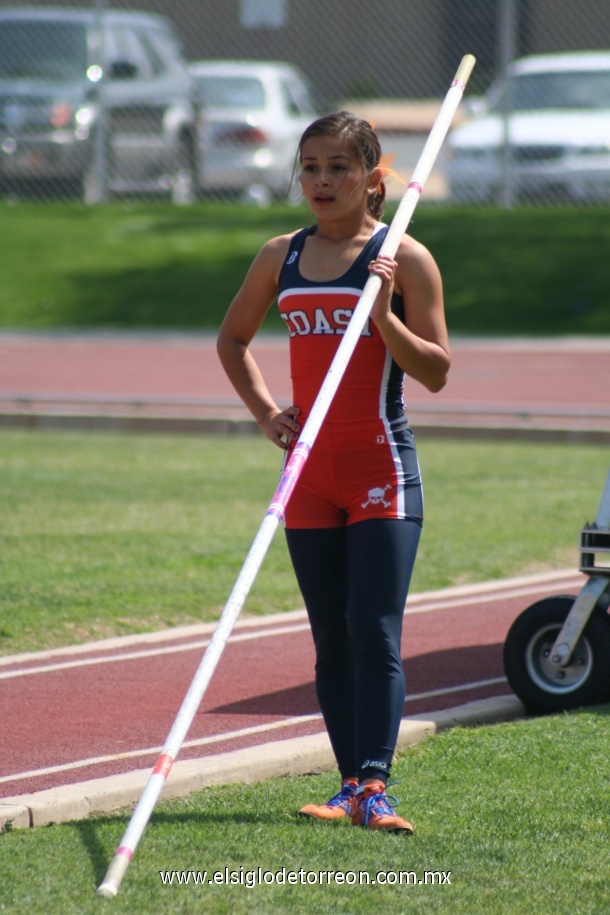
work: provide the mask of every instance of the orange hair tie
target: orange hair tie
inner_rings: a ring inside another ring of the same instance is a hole
[[[394,160],[396,153],[392,153],[390,154],[382,155],[380,158],[378,167],[381,172],[384,179],[389,177],[396,178],[400,183],[406,184],[406,181],[395,171],[390,167]]]

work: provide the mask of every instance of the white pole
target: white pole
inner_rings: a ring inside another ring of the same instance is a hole
[[[162,790],[163,786],[193,720],[232,629],[263,560],[293,490],[364,326],[381,285],[381,279],[373,274],[368,280],[298,441],[286,466],[276,491],[176,718],[160,755],[97,894],[108,897],[116,896],[123,878]],[[450,125],[475,62],[473,55],[465,55],[443,103],[414,170],[411,180],[394,216],[379,254],[394,257]]]

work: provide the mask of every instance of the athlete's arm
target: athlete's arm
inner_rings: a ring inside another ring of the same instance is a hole
[[[448,336],[444,314],[442,281],[436,262],[426,248],[409,237],[402,239],[394,262],[389,258],[378,258],[370,264],[371,271],[382,277],[382,286],[371,312],[371,316],[393,358],[406,374],[423,384],[429,391],[436,392],[444,388],[451,360]],[[393,290],[402,295],[405,311],[405,324],[391,312],[390,303]]]
[[[294,405],[282,411],[275,402],[249,349],[249,345],[260,327],[271,305],[277,297],[279,273],[288,249],[289,236],[274,238],[263,247],[253,262],[240,289],[230,305],[220,329],[217,340],[217,352],[228,378],[266,436],[277,445],[285,450],[288,446],[287,440],[295,438],[300,430],[295,418],[299,411]]]

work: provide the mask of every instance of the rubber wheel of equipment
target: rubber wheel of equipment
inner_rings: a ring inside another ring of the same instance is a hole
[[[576,599],[573,595],[561,595],[540,600],[529,607],[514,621],[505,640],[503,656],[505,673],[510,686],[531,715],[546,714],[604,702],[610,698],[610,617],[606,611],[596,606],[567,666],[561,668],[550,661],[550,650]]]

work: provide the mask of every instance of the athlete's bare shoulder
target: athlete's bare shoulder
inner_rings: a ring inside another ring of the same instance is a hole
[[[262,270],[266,273],[270,273],[277,278],[280,272],[288,253],[291,241],[296,233],[292,233],[274,237],[266,242],[259,251],[253,263],[252,267],[257,273]]]
[[[434,260],[430,252],[425,246],[410,235],[404,235],[400,241],[397,253],[397,259],[401,259],[408,264],[425,263]]]
[[[267,241],[261,250],[267,256],[274,259],[280,259],[282,263],[287,255],[292,239],[297,233],[293,232],[288,234],[277,236]]]
[[[426,246],[412,237],[405,235],[400,241],[396,256],[396,260],[398,264],[398,273],[404,275],[404,272],[414,277],[427,275],[430,278],[436,277],[439,273],[439,269],[433,256]]]

